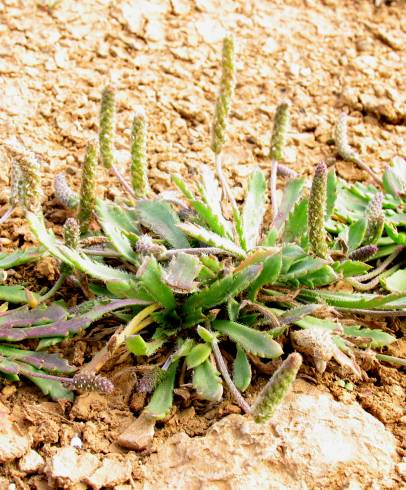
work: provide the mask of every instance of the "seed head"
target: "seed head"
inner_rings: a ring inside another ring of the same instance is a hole
[[[223,43],[222,64],[222,76],[220,84],[220,90],[216,105],[212,128],[212,135],[211,148],[214,153],[217,154],[221,153],[224,142],[228,116],[230,111],[232,97],[233,97],[235,85],[235,52],[234,39],[232,36],[224,37]]]
[[[302,363],[302,356],[297,353],[292,353],[287,358],[273,375],[261,392],[258,397],[252,408],[252,415],[257,423],[264,422],[270,419],[274,414],[277,408],[289,391],[292,384],[296,377]]]
[[[341,113],[338,118],[335,130],[335,142],[338,154],[346,161],[358,164],[360,160],[360,158],[356,151],[349,145],[348,138],[347,121],[347,117],[346,113]]]
[[[12,179],[12,202],[20,202],[24,209],[35,214],[42,214],[41,203],[42,198],[41,179],[41,170],[39,161],[33,152],[17,144],[6,144],[5,147],[12,161],[12,169],[11,173]]]
[[[76,374],[71,380],[70,384],[73,389],[87,391],[95,391],[108,394],[114,390],[114,384],[108,379],[102,376],[91,374]]]
[[[72,190],[66,180],[65,174],[60,173],[55,176],[54,183],[54,187],[55,197],[66,207],[70,209],[76,209],[79,204],[79,197],[77,193]]]
[[[366,261],[378,252],[379,248],[375,245],[367,245],[357,249],[350,253],[348,257],[350,260],[357,261],[362,261],[362,262]]]
[[[369,203],[366,212],[367,226],[364,238],[364,243],[369,245],[370,244],[375,244],[379,239],[381,237],[384,226],[384,220],[385,220],[382,207],[384,196],[382,192],[377,192],[373,197]]]
[[[101,160],[105,168],[110,169],[114,163],[114,147],[115,125],[115,95],[112,87],[108,86],[102,92],[100,116],[99,143]]]
[[[65,223],[63,228],[63,232],[65,245],[73,249],[77,249],[79,245],[80,234],[80,230],[78,222],[75,218],[68,218]]]
[[[82,234],[88,231],[89,225],[95,208],[96,198],[96,188],[97,152],[95,144],[89,144],[87,150],[82,170],[82,179],[80,193],[80,204],[78,217]]]
[[[320,162],[316,168],[312,183],[309,201],[308,214],[308,231],[310,244],[312,252],[317,256],[323,258],[328,258],[327,234],[325,228],[325,216],[327,197],[327,168],[324,162]]]
[[[145,198],[149,190],[147,160],[147,121],[145,111],[141,108],[139,108],[134,117],[132,129],[131,161],[131,173],[132,185],[136,198]]]
[[[283,160],[283,154],[286,143],[290,117],[289,110],[289,103],[283,102],[277,106],[277,107],[274,119],[274,123],[271,141],[270,156],[273,160],[277,160],[278,161]]]

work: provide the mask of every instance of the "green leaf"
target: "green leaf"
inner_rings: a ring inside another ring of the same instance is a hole
[[[126,340],[126,344],[129,351],[133,354],[137,356],[149,356],[155,353],[164,343],[166,339],[156,339],[146,343],[140,335],[129,335]]]
[[[240,303],[233,298],[230,298],[227,302],[227,308],[228,316],[231,321],[235,321],[238,319],[240,308]]]
[[[370,265],[364,263],[364,262],[348,260],[345,260],[341,262],[336,262],[332,264],[332,267],[337,274],[341,274],[344,278],[349,277],[360,275],[365,273],[372,268]]]
[[[289,182],[286,187],[283,194],[280,207],[278,212],[274,220],[272,225],[275,229],[280,230],[284,224],[289,215],[292,211],[295,205],[300,198],[305,184],[305,177],[294,179]]]
[[[263,174],[259,169],[251,173],[249,178],[247,194],[244,204],[242,214],[242,225],[245,243],[248,250],[254,248],[258,243],[261,231],[263,219],[265,212],[265,208],[267,192],[267,188],[265,178]]]
[[[331,267],[327,266],[323,259],[315,258],[308,256],[295,262],[290,268],[288,272],[280,276],[278,282],[282,283],[293,282],[296,284],[302,283],[303,284],[309,284],[309,277],[315,278],[316,277],[312,274],[319,270],[321,275],[325,273],[330,273],[332,281],[338,278]],[[299,282],[295,283],[297,279]]]
[[[275,283],[280,273],[282,266],[282,256],[280,252],[276,254],[267,258],[263,263],[263,268],[260,274],[257,278],[252,284],[248,292],[248,298],[253,301],[255,300],[258,292],[262,287],[266,285]]]
[[[363,242],[367,226],[367,219],[361,218],[349,226],[348,231],[348,236],[347,243],[349,251],[350,253],[360,247]]]
[[[188,316],[198,309],[208,309],[226,302],[230,298],[235,296],[249,287],[251,283],[255,280],[261,270],[261,266],[254,265],[234,274],[230,274],[223,278],[216,281],[206,288],[190,296],[183,305],[183,312]]]
[[[290,242],[295,242],[299,243],[307,231],[308,211],[308,198],[302,198],[295,206],[287,219],[282,237],[282,241],[285,243]]]
[[[111,209],[118,206],[113,204],[109,204],[98,198],[96,206],[96,210],[100,224],[113,246],[120,254],[124,259],[133,264],[138,265],[139,262],[137,254],[133,250],[131,244],[127,237],[124,236],[120,222],[116,221],[115,216],[111,211]]]
[[[176,306],[176,302],[175,297],[171,289],[163,282],[163,272],[162,268],[155,258],[156,257],[151,257],[142,275],[139,280],[148,293],[155,301],[163,306],[168,310],[173,310]]]
[[[201,183],[199,188],[202,198],[205,203],[211,210],[212,214],[216,217],[217,221],[225,231],[224,235],[217,230],[217,233],[223,236],[232,237],[232,228],[231,223],[224,218],[221,207],[222,197],[221,189],[218,185],[214,172],[206,165],[201,165]],[[216,232],[216,231],[213,227],[212,230]]]
[[[274,246],[277,242],[278,238],[278,231],[273,228],[271,228],[267,233],[260,245],[266,247],[270,247]]]
[[[388,290],[392,292],[399,293],[406,293],[406,269],[398,270],[388,277],[381,280],[381,284]]]
[[[396,341],[396,337],[385,332],[379,329],[375,329],[363,328],[357,325],[353,325],[349,326],[344,326],[344,336],[350,336],[360,338],[366,338],[368,341],[368,347],[374,349],[381,348],[391,344]]]
[[[220,248],[228,252],[232,255],[239,258],[245,258],[246,252],[232,241],[206,229],[198,225],[190,223],[182,223],[178,224],[178,228],[188,235],[195,239],[203,242],[211,246],[215,247]]]
[[[243,349],[256,355],[267,358],[276,358],[282,355],[283,351],[280,345],[275,341],[266,333],[258,331],[241,324],[235,322],[224,320],[216,320],[212,322],[212,327],[225,335],[229,336],[231,340],[241,345]]]
[[[223,386],[218,372],[208,360],[205,361],[194,369],[192,383],[194,388],[199,396],[203,399],[215,402],[220,401],[223,393]]]
[[[210,344],[206,343],[201,343],[194,346],[186,357],[186,363],[189,369],[194,368],[198,366],[202,363],[207,360],[210,355],[212,350]]]
[[[0,286],[0,300],[10,303],[24,304],[28,303],[28,299],[24,287],[19,285],[13,285],[11,286]],[[39,297],[36,293],[32,293],[37,300]]]
[[[250,364],[246,354],[242,348],[237,344],[237,352],[236,357],[233,364],[233,381],[237,388],[242,392],[243,392],[247,389],[251,382],[251,378],[252,374]]]
[[[404,197],[406,193],[406,161],[399,157],[395,157],[391,163],[391,165],[385,169],[383,180],[383,184],[385,191],[395,197],[403,196]]]
[[[144,413],[149,416],[156,419],[164,419],[169,413],[173,403],[173,389],[174,389],[176,373],[179,361],[174,361],[169,367],[164,377],[155,390],[148,405],[144,410]]]
[[[331,216],[333,214],[335,203],[337,196],[337,179],[334,168],[328,172],[327,179],[327,194],[326,211],[326,215],[325,217],[327,221]]]
[[[173,248],[188,248],[190,245],[187,239],[177,225],[180,223],[178,216],[173,212],[169,205],[163,202],[155,201],[148,201],[139,201],[136,205],[136,212],[142,224],[153,231],[159,236],[168,242]]]
[[[0,269],[7,269],[23,264],[29,263],[37,260],[43,256],[45,251],[42,247],[33,247],[22,250],[17,250],[11,253],[0,253]]]

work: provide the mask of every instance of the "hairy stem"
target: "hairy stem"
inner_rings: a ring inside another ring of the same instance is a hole
[[[249,414],[251,413],[251,408],[249,404],[245,400],[239,391],[234,384],[230,376],[226,365],[218,345],[217,339],[211,342],[213,353],[215,357],[218,368],[222,376],[234,398],[239,407],[246,413]]]
[[[15,207],[11,207],[6,211],[0,219],[0,225],[7,221],[7,219],[11,217],[12,214],[16,208]]]
[[[48,300],[55,295],[55,294],[62,286],[67,276],[67,275],[62,273],[57,280],[50,290],[39,298],[39,302],[42,303]]]
[[[130,198],[134,198],[136,197],[134,192],[130,185],[127,182],[125,178],[121,173],[115,164],[112,164],[110,168],[113,172],[126,192],[132,197]]]
[[[276,159],[272,159],[271,177],[270,188],[271,193],[272,215],[274,220],[277,215],[278,211],[278,207],[276,190],[277,180],[278,166],[278,162]]]
[[[402,246],[399,246],[376,268],[372,271],[366,274],[358,276],[354,276],[352,279],[359,282],[368,281],[372,279],[380,274],[385,271],[385,270],[396,258],[403,250],[406,247]]]

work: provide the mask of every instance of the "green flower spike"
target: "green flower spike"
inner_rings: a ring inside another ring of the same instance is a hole
[[[131,162],[131,178],[132,186],[136,198],[145,198],[149,190],[147,160],[147,121],[144,109],[143,108],[139,108],[134,117],[132,129]]]
[[[364,243],[369,245],[374,244],[378,241],[381,236],[383,231],[385,218],[383,212],[382,205],[384,197],[383,193],[377,192],[371,200],[368,206],[366,211],[367,227],[364,238]]]
[[[227,120],[230,110],[232,97],[233,97],[235,85],[235,52],[234,39],[232,36],[224,37],[223,43],[222,66],[222,76],[220,84],[220,91],[216,105],[212,128],[212,133],[211,150],[217,155],[221,153],[225,138]]]
[[[14,158],[11,163],[10,172],[10,202],[11,206],[16,206],[23,203],[23,186],[22,173],[20,168],[18,164]]]
[[[260,393],[253,407],[251,412],[254,418],[257,423],[265,422],[273,416],[276,410],[289,391],[296,377],[302,363],[302,356],[297,353],[292,353],[287,358],[273,375],[272,377]]]
[[[15,144],[6,144],[5,147],[12,161],[12,179],[14,179],[12,185],[12,202],[18,200],[22,205],[25,210],[38,215],[42,215],[41,200],[42,202],[41,174],[40,163],[34,153],[19,145]]]
[[[93,212],[94,212],[96,201],[96,180],[97,158],[97,152],[95,144],[89,144],[87,150],[82,172],[82,179],[80,193],[80,202],[78,218],[80,225],[81,232],[84,233],[88,231],[89,226]]]
[[[289,111],[290,107],[288,102],[283,102],[277,106],[276,113],[274,119],[274,123],[271,140],[270,157],[274,160],[280,161],[283,160],[283,154],[286,143],[290,117]]]
[[[325,229],[325,215],[327,195],[327,168],[324,162],[320,162],[316,168],[312,183],[309,201],[308,214],[308,231],[311,250],[316,256],[327,259],[328,255],[327,237]]]
[[[68,218],[65,222],[63,229],[64,244],[68,247],[73,249],[77,249],[79,245],[80,235],[80,228],[78,223],[75,218]],[[73,267],[67,264],[63,263],[62,262],[60,271],[64,276],[69,275],[74,271]]]
[[[115,124],[115,95],[112,87],[108,86],[102,92],[100,116],[99,144],[101,161],[105,168],[110,169],[114,163],[114,146]]]

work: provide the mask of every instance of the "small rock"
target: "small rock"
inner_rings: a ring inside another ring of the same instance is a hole
[[[23,434],[19,427],[10,420],[7,409],[4,405],[0,403],[0,417],[1,421],[0,430],[0,463],[11,461],[24,455],[30,447],[30,438]]]
[[[100,464],[98,457],[88,452],[84,451],[78,453],[76,449],[72,447],[64,447],[58,449],[56,453],[53,455],[46,468],[46,472],[49,478],[53,479],[56,484],[65,488],[72,488],[66,485],[70,485],[81,482],[86,478],[90,477]]]
[[[147,448],[151,445],[155,432],[155,420],[148,417],[143,413],[119,436],[117,441],[120,445],[129,449],[140,450]]]
[[[127,482],[131,478],[132,472],[132,465],[130,460],[122,461],[116,457],[112,456],[104,459],[101,467],[100,467],[89,477],[85,480],[88,485],[97,490],[103,487],[115,487],[115,485]]]
[[[34,473],[38,472],[44,465],[44,460],[41,455],[37,452],[31,448],[19,461],[19,470],[27,474]]]

